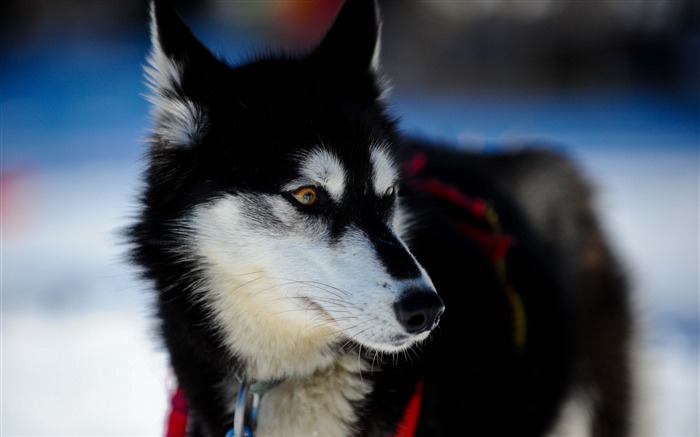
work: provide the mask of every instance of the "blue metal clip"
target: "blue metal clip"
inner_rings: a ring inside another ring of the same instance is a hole
[[[257,419],[257,412],[260,400],[260,394],[256,392],[252,392],[252,402],[250,410],[246,415],[246,402],[249,390],[248,386],[245,382],[241,382],[238,392],[234,412],[234,419],[232,428],[227,432],[226,437],[255,437],[253,430],[255,428]],[[250,425],[245,425],[247,421]]]

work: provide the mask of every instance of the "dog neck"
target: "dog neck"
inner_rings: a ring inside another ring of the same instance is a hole
[[[355,435],[357,431],[358,414],[363,408],[369,393],[373,389],[371,380],[362,377],[360,369],[366,370],[362,360],[358,364],[357,357],[348,354],[343,356],[333,367],[320,371],[308,378],[296,378],[283,380],[254,382],[246,388],[264,399],[263,404],[256,404],[253,414],[244,407],[242,412],[245,419],[241,418],[234,424],[234,428],[243,424],[253,430],[257,437],[281,435],[303,435],[348,436]],[[422,378],[418,378],[413,393],[405,407],[403,414],[394,431],[393,437],[414,437],[421,408],[423,389]],[[180,388],[171,397],[171,409],[167,421],[166,436],[171,437],[185,437],[187,433],[189,412],[188,402]],[[231,413],[239,414],[238,403],[240,399],[232,398],[232,404]],[[237,379],[229,387],[235,387],[234,392],[241,394],[241,380]],[[378,435],[385,435],[387,428],[382,428]],[[377,430],[365,430],[373,436]],[[248,385],[247,381],[242,384]]]
[[[286,435],[313,435],[333,437],[345,437],[353,434],[353,426],[359,418],[357,412],[373,388],[371,381],[363,372],[369,371],[364,360],[348,353],[339,356],[332,364],[305,377],[291,377],[279,380],[263,381],[245,381],[252,386],[251,391],[259,391],[261,398],[257,413],[255,436],[260,437]],[[235,405],[236,398],[232,396],[230,401]],[[236,386],[236,392],[241,387],[239,382]]]

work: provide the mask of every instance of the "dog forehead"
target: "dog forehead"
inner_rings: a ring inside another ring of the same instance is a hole
[[[350,184],[354,183],[367,184],[363,189],[372,187],[377,194],[383,193],[396,182],[398,175],[397,167],[386,143],[376,143],[365,149],[356,148],[352,152],[341,154],[330,149],[319,147],[314,148],[302,154],[299,160],[299,172],[302,178],[311,180],[323,185],[336,200],[341,198]]]
[[[370,150],[370,157],[372,165],[374,186],[375,192],[380,194],[385,192],[388,188],[392,186],[397,182],[399,175],[397,165],[391,153],[387,144],[383,143],[377,145]]]
[[[331,196],[336,200],[340,199],[345,191],[347,183],[348,175],[343,164],[337,155],[330,150],[318,147],[304,153],[299,161],[299,172],[302,177],[318,183],[324,186]]]

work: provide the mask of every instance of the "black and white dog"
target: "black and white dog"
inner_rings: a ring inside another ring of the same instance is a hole
[[[631,390],[629,347],[632,321],[625,278],[600,229],[588,185],[568,158],[538,149],[493,154],[471,153],[403,137],[386,109],[380,72],[378,7],[373,0],[347,0],[318,47],[301,55],[268,55],[235,67],[210,54],[169,6],[158,1],[151,4],[152,49],[146,71],[152,92],[153,126],[138,219],[128,230],[132,259],[155,288],[158,326],[179,386],[168,433],[195,436],[253,435],[267,436],[542,436],[554,432],[572,403],[582,407],[588,435],[622,437],[629,433]]]

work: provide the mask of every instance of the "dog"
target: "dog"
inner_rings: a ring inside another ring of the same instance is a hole
[[[634,324],[625,270],[601,228],[590,183],[569,157],[536,144],[513,152],[479,153],[400,133],[397,119],[388,111],[380,60],[380,21],[378,5],[372,0],[346,0],[320,44],[305,53],[265,54],[237,66],[212,55],[166,1],[150,2],[151,49],[145,73],[151,90],[152,124],[137,215],[127,231],[130,258],[154,289],[154,317],[177,382],[167,436],[369,436],[543,436],[559,432],[569,411],[579,411],[589,436],[620,437],[628,436],[633,408],[630,345]]]

